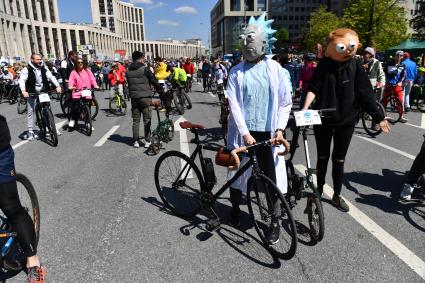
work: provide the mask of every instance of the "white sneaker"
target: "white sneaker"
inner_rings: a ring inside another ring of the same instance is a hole
[[[145,141],[144,146],[145,148],[149,148],[151,144],[151,142]]]
[[[73,128],[75,125],[75,121],[74,120],[70,120],[69,125],[68,123],[68,127]]]
[[[411,199],[411,195],[413,192],[414,188],[408,184],[404,184],[403,190],[402,190],[400,194],[400,198],[403,200],[409,200]]]
[[[26,132],[28,133],[24,135],[24,139],[29,141],[33,141],[35,139],[35,135],[34,132],[30,131],[31,132]]]
[[[135,149],[136,148],[139,148],[140,146],[138,142],[139,141],[135,141],[133,145]]]

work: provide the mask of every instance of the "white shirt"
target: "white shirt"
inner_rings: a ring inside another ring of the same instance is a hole
[[[28,63],[34,70],[36,78],[36,86],[35,88],[36,92],[40,92],[42,90],[43,86],[41,68],[45,68],[46,70],[46,75],[47,79],[53,83],[56,87],[59,87],[59,84],[57,80],[52,74],[44,65],[40,68],[36,68],[32,63]],[[19,84],[21,91],[26,91],[26,82],[28,79],[28,72],[29,72],[27,67],[26,67],[21,71],[19,79]]]

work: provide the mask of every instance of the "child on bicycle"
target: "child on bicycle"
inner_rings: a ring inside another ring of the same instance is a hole
[[[28,282],[33,283],[40,283],[44,282],[46,272],[44,267],[41,266],[36,247],[36,235],[32,219],[26,210],[21,205],[17,189],[16,174],[14,163],[14,152],[10,144],[11,139],[9,129],[7,123],[6,118],[0,115],[0,208],[3,212],[12,226],[13,230],[17,232],[17,239],[27,258],[27,263],[26,263]]]

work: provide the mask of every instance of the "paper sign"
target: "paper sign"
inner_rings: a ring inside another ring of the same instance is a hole
[[[312,125],[320,125],[321,123],[321,119],[319,114],[317,110],[304,110],[306,111],[302,111],[294,112],[294,114],[297,128],[298,127]]]
[[[83,90],[81,93],[82,97],[89,98],[91,98],[91,91],[89,90]]]
[[[39,99],[40,103],[49,102],[50,102],[50,98],[48,94],[46,93],[42,93],[39,95]]]

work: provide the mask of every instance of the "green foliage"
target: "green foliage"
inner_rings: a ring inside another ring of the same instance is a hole
[[[277,43],[278,47],[283,47],[286,42],[288,41],[289,37],[289,33],[287,29],[283,28],[281,28],[276,32],[274,36],[277,40]]]
[[[319,43],[323,45],[326,43],[326,39],[329,33],[333,30],[341,26],[341,21],[333,12],[328,12],[324,6],[321,6],[315,10],[311,15],[311,27],[310,31],[306,32],[304,39],[304,44],[307,50],[316,50],[316,44]]]
[[[418,38],[424,39],[425,37],[425,3],[422,3],[419,8],[417,13],[415,16],[411,21],[412,28],[414,29],[416,33],[414,36]]]
[[[384,50],[390,47],[398,44],[407,38],[407,21],[404,8],[396,4],[394,6],[395,0],[375,0],[375,6],[373,20],[373,28],[370,35],[371,37],[371,45],[379,50]],[[370,11],[372,6],[372,0],[351,0],[348,7],[345,10],[342,19],[342,24],[346,27],[353,29],[359,34],[360,40],[363,44],[365,43],[369,30]]]

